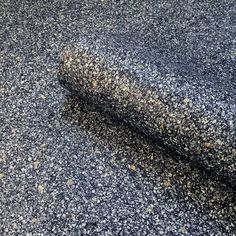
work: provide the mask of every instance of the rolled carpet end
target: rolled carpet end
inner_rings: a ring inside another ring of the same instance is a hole
[[[155,66],[137,60],[127,56],[127,53],[119,52],[114,56],[109,52],[80,45],[75,47],[67,48],[60,54],[60,68],[59,83],[72,92],[94,104],[98,109],[124,121],[126,123],[143,133],[147,136],[154,140],[161,140],[165,145],[178,153],[196,165],[200,165],[213,173],[218,177],[225,179],[233,186],[236,186],[236,144],[235,139],[236,135],[235,124],[236,119],[235,104],[235,96],[225,96],[213,86],[204,86],[204,80],[188,81],[188,79],[176,75],[160,74]]]

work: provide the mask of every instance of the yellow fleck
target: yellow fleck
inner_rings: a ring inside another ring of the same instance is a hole
[[[122,88],[122,89],[124,92],[128,92],[129,91],[129,87],[124,85]]]
[[[148,213],[154,212],[153,211],[153,206],[150,206],[148,207],[144,210]]]
[[[187,229],[186,226],[182,226],[179,230],[180,233],[185,234],[187,233]]]
[[[190,99],[186,97],[186,99],[185,97],[183,101],[186,105],[187,104],[190,102]]]
[[[133,171],[136,171],[136,169],[135,165],[130,165],[130,169]]]
[[[160,129],[164,129],[164,127],[165,127],[163,123],[160,124]]]
[[[168,178],[167,180],[164,180],[164,186],[166,187],[170,187],[171,186],[171,182]]]
[[[17,224],[15,223],[13,223],[12,227],[13,229],[17,229]]]
[[[47,147],[48,144],[44,143],[40,145],[40,148],[44,148]]]
[[[31,222],[33,223],[31,224],[36,224],[37,222],[37,218],[32,218]]]
[[[207,142],[203,143],[203,145],[204,147],[209,148],[213,147],[213,144],[209,142]]]
[[[73,185],[73,180],[72,179],[68,179],[66,184],[69,186]]]
[[[38,96],[43,99],[44,101],[47,97],[41,94],[41,95]]]
[[[33,165],[35,169],[37,169],[40,163],[41,162],[37,160],[33,162]]]
[[[16,128],[12,128],[11,131],[13,136],[17,135],[16,134],[17,129]]]
[[[6,175],[4,173],[0,173],[0,179],[1,179]]]
[[[149,101],[151,104],[158,105],[158,106],[161,105],[161,101],[159,100],[160,99],[152,98],[153,97],[149,98]]]
[[[97,81],[95,80],[91,82],[93,83],[92,84],[95,89],[97,86]]]
[[[44,189],[44,185],[38,185],[38,191],[41,193],[43,193],[45,188]]]

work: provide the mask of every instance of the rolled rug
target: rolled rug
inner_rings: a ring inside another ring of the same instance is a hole
[[[200,78],[194,79],[182,75],[165,73],[151,61],[140,59],[138,50],[129,51],[109,45],[105,46],[98,42],[93,44],[79,43],[73,47],[65,48],[60,57],[60,71],[59,82],[66,88],[80,97],[92,103],[100,110],[111,115],[116,119],[120,119],[153,140],[160,141],[167,147],[176,152],[193,164],[210,171],[220,178],[225,180],[235,187],[236,180],[236,159],[235,124],[236,118],[235,105],[236,97],[234,87],[223,81]]]

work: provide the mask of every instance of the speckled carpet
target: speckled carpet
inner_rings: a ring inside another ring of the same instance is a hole
[[[107,1],[0,1],[0,171],[0,235],[236,235],[236,224],[235,179],[235,55],[235,28],[236,22],[234,1]],[[60,83],[70,90],[62,89]]]

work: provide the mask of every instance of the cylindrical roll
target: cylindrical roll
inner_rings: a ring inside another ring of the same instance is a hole
[[[168,147],[180,154],[191,162],[202,166],[235,185],[236,175],[236,165],[235,122],[236,118],[235,111],[235,96],[229,93],[226,97],[227,93],[223,94],[214,84],[206,83],[202,80],[196,80],[189,83],[188,78],[178,77],[177,75],[169,74],[164,75],[158,72],[158,68],[147,63],[138,61],[124,53],[113,56],[106,52],[80,46],[64,49],[60,57],[60,73],[59,80],[61,84],[72,92],[91,102],[101,110],[123,120],[125,122],[154,140],[160,140]]]

